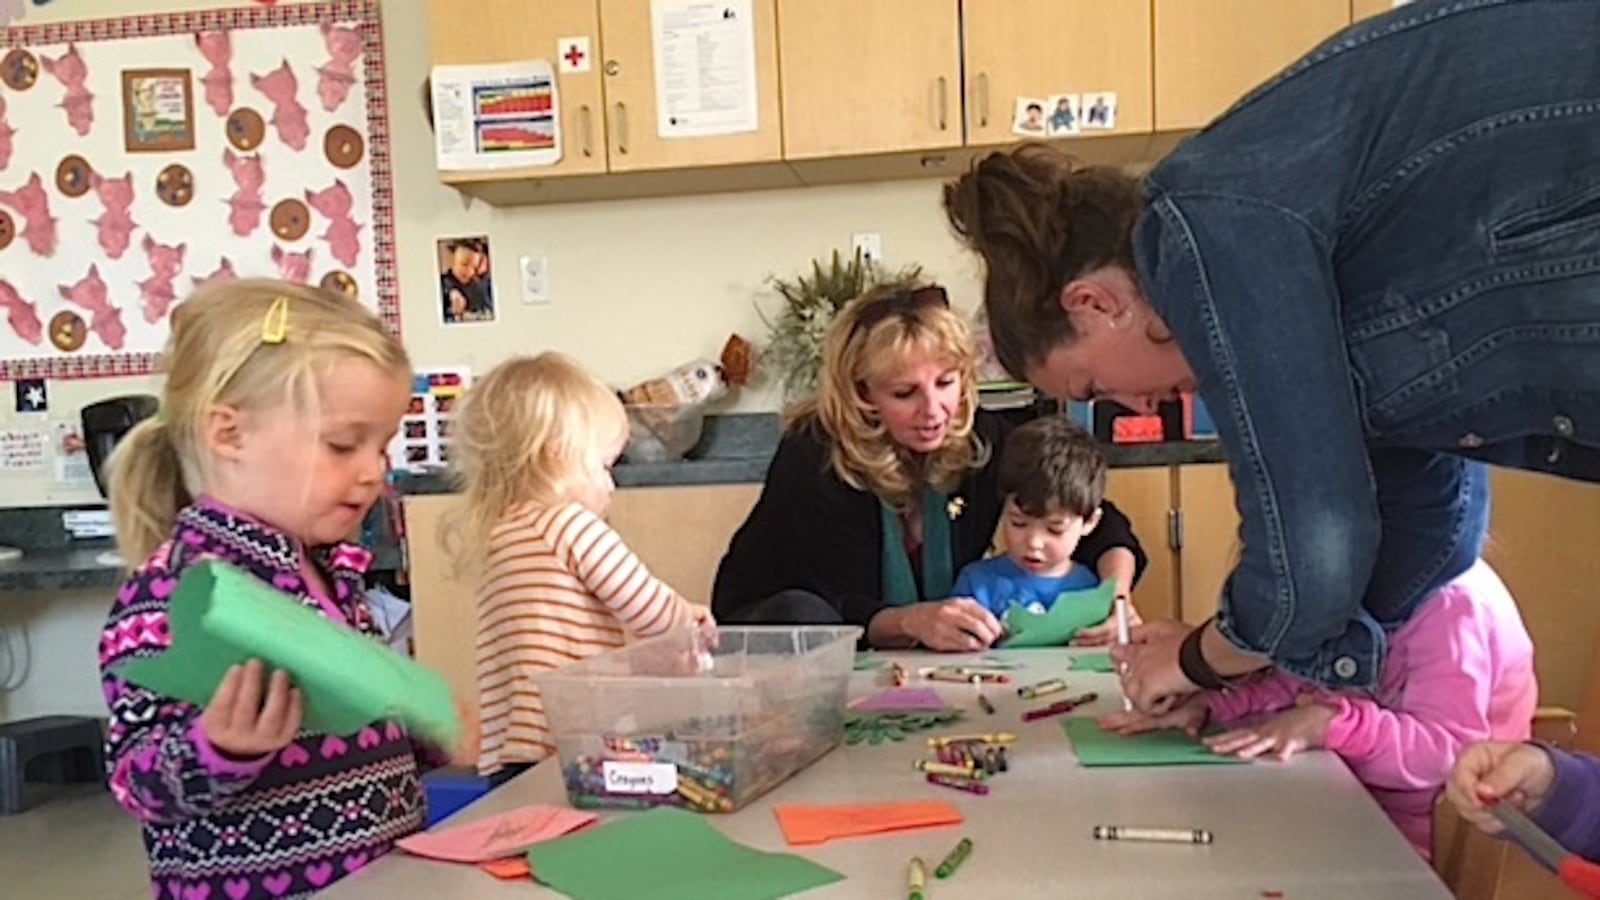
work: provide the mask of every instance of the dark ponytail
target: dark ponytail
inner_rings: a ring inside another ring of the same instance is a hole
[[[1017,378],[1041,362],[1055,346],[1076,336],[1059,300],[1061,287],[1083,274],[1112,264],[1133,272],[1131,234],[1141,206],[1137,179],[1112,167],[1076,167],[1071,158],[1049,144],[1029,143],[1010,150],[994,152],[974,162],[971,170],[943,187],[944,208],[954,231],[985,261],[985,308],[998,361]]]

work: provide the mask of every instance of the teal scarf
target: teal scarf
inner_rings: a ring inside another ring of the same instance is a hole
[[[892,508],[880,501],[880,511],[882,526],[882,597],[887,606],[904,606],[923,600],[943,600],[949,596],[953,583],[953,567],[949,517],[947,513],[948,496],[932,488],[924,488],[921,503],[923,538],[921,553],[923,582],[919,591],[910,561],[905,551],[904,535],[898,516]]]

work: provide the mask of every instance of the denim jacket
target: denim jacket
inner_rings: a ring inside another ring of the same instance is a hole
[[[1243,556],[1223,588],[1217,625],[1233,644],[1268,655],[1295,675],[1336,686],[1372,686],[1377,680],[1387,638],[1433,588],[1466,569],[1479,552],[1488,514],[1485,462],[1600,481],[1600,0],[1423,0],[1344,30],[1249,95],[1151,171],[1134,241],[1141,286],[1191,363],[1226,449],[1242,519]]]

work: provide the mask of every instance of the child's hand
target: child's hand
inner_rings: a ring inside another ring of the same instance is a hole
[[[1252,759],[1270,754],[1280,761],[1287,761],[1297,752],[1322,746],[1326,730],[1336,713],[1333,708],[1319,703],[1312,703],[1286,710],[1253,725],[1233,729],[1204,739],[1205,743],[1216,753],[1223,755],[1236,755],[1244,759]]]
[[[1082,647],[1095,647],[1112,645],[1116,642],[1117,626],[1114,614],[1098,625],[1076,631],[1072,636],[1071,645]],[[1142,620],[1132,603],[1127,603],[1129,626],[1138,626],[1142,624]]]
[[[1149,715],[1135,711],[1111,713],[1098,718],[1097,723],[1102,730],[1128,735],[1149,731],[1173,728],[1181,729],[1192,736],[1197,735],[1209,717],[1209,708],[1203,695],[1197,694],[1190,696],[1168,712],[1158,715]]]
[[[455,707],[462,722],[462,733],[455,746],[448,749],[448,758],[451,765],[476,768],[481,750],[481,740],[480,723],[475,705],[458,696],[454,696]]]
[[[300,691],[292,686],[287,672],[281,669],[273,672],[267,681],[266,696],[262,698],[262,685],[265,674],[264,664],[259,659],[251,659],[242,666],[235,665],[229,668],[200,716],[199,725],[206,739],[214,749],[230,757],[241,759],[257,758],[274,752],[290,743],[300,728],[303,712],[303,699]]]
[[[1551,789],[1555,776],[1554,765],[1548,753],[1537,745],[1511,742],[1479,742],[1467,746],[1459,755],[1446,785],[1445,795],[1463,817],[1489,834],[1499,833],[1503,827],[1487,807],[1503,798],[1519,808],[1527,810],[1537,807]]]

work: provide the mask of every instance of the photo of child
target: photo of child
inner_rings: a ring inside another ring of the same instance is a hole
[[[404,434],[407,440],[425,440],[427,437],[427,423],[421,420],[409,421],[404,421]]]
[[[422,395],[411,395],[408,405],[407,415],[421,415],[425,413],[425,407],[426,397]]]
[[[1050,113],[1047,123],[1048,133],[1052,136],[1074,135],[1080,133],[1080,99],[1078,94],[1051,95],[1048,101]]]
[[[1117,99],[1116,94],[1111,91],[1084,95],[1083,102],[1083,121],[1082,125],[1083,129],[1110,130],[1115,128],[1116,107]]]
[[[1016,115],[1013,126],[1013,133],[1025,136],[1043,136],[1046,132],[1045,109],[1044,101],[1036,98],[1020,97],[1016,99]]]
[[[438,239],[436,243],[440,281],[440,296],[443,321],[447,324],[495,321],[489,242],[486,235]]]

